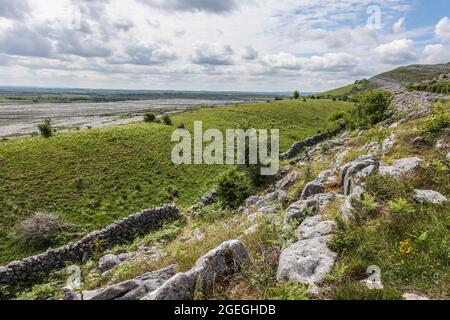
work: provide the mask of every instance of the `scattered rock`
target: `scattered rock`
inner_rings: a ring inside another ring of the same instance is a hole
[[[422,148],[427,146],[428,145],[428,141],[421,137],[418,137],[414,139],[409,144],[415,148]]]
[[[436,145],[436,149],[441,150],[446,150],[450,148],[449,144],[445,141],[444,140],[441,140],[437,141]]]
[[[379,169],[379,171],[380,175],[385,176],[392,176],[390,177],[398,178],[404,175],[409,173],[419,166],[423,161],[423,160],[417,157],[412,157],[414,158],[407,158],[398,160],[394,162],[392,166],[381,165]]]
[[[297,172],[293,172],[291,173],[283,179],[278,182],[277,181],[276,188],[278,190],[286,190],[295,184],[295,182],[302,176]]]
[[[412,293],[404,293],[402,296],[404,300],[411,301],[426,301],[431,300],[427,297],[423,296]]]
[[[396,134],[394,133],[392,133],[389,137],[385,139],[382,145],[382,149],[381,150],[382,154],[386,154],[390,153],[393,149],[395,145],[396,141]]]
[[[245,201],[245,206],[248,207],[246,208],[251,207],[257,203],[260,199],[260,197],[258,196],[252,196],[248,198]]]
[[[337,254],[333,252],[328,248],[327,243],[331,238],[328,236],[304,240],[303,240],[293,244],[287,248],[281,253],[277,275],[277,279],[280,281],[285,281],[296,282],[306,284],[318,284],[322,283],[325,276],[327,274],[331,271],[337,257]]]
[[[323,193],[325,189],[325,185],[317,181],[312,181],[306,185],[302,193],[301,198],[302,199],[304,200],[309,198],[317,194]]]
[[[288,194],[284,191],[280,191],[278,194],[278,200],[281,204],[283,208],[287,208],[289,204],[289,198]]]
[[[287,225],[294,221],[301,221],[308,214],[310,209],[315,215],[316,207],[316,200],[314,199],[310,199],[306,200],[300,200],[291,205],[287,210],[284,223]]]
[[[307,239],[311,239],[324,236],[330,235],[332,233],[332,229],[337,225],[334,221],[322,221],[322,215],[317,215],[317,216],[306,218],[296,231],[299,240]]]
[[[102,273],[104,273],[113,269],[122,263],[122,260],[117,256],[112,254],[108,254],[99,259],[98,267]]]
[[[363,172],[363,176],[366,175],[366,176],[372,173],[374,168],[379,165],[377,159],[371,156],[362,156],[356,160],[344,165],[341,169],[340,179],[344,188],[344,195],[351,195],[353,186],[353,181],[356,175],[360,172],[368,167],[372,167]]]
[[[377,155],[381,153],[382,146],[380,142],[372,142],[364,146],[364,150],[365,150],[371,155]]]
[[[172,277],[175,273],[176,265],[173,265],[158,271],[148,273],[138,278],[120,283],[109,287],[91,291],[82,292],[83,300],[137,300],[150,292],[154,291]]]
[[[156,290],[145,297],[143,300],[193,300],[196,290],[204,294],[208,294],[217,280],[222,277],[229,276],[239,272],[241,265],[246,263],[250,263],[250,258],[246,249],[242,242],[237,240],[232,240],[224,243],[198,260],[194,268],[188,272],[178,274],[169,280]]]
[[[440,193],[435,191],[429,190],[415,190],[415,197],[414,195],[415,200],[421,203],[444,204],[442,203],[444,203],[448,202],[448,199]]]

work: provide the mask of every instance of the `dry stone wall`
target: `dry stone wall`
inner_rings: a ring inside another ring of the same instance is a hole
[[[91,257],[95,251],[103,251],[115,245],[127,242],[133,240],[136,236],[144,234],[150,231],[160,229],[167,222],[174,221],[180,217],[180,212],[175,205],[168,205],[157,208],[148,209],[118,221],[101,230],[92,232],[82,239],[76,242],[71,243],[56,249],[50,249],[44,253],[18,261],[12,262],[4,267],[0,267],[0,284],[14,286],[20,283],[34,279],[36,276],[48,274],[55,270],[63,268],[69,263],[80,263]]]

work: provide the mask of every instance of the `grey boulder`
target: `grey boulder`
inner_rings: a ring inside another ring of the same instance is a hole
[[[421,203],[442,204],[448,202],[448,199],[440,193],[435,191],[429,190],[415,190],[415,197],[414,195],[415,200]]]
[[[277,279],[280,281],[286,281],[312,285],[322,283],[326,274],[330,273],[338,255],[328,248],[327,243],[331,238],[328,236],[310,239],[303,240],[293,244],[288,247],[281,253],[277,275]]]
[[[411,172],[419,166],[424,161],[416,156],[412,158],[407,158],[398,160],[393,163],[392,166],[382,165],[380,166],[379,171],[380,175],[385,176],[389,176],[395,178],[399,178]]]
[[[98,267],[102,273],[106,272],[110,270],[111,270],[123,262],[122,261],[118,256],[112,254],[108,254],[100,258],[98,265]]]
[[[323,221],[321,215],[317,215],[317,216],[306,218],[296,231],[297,236],[299,240],[316,238],[326,236],[331,234],[333,229],[337,224],[333,221]]]

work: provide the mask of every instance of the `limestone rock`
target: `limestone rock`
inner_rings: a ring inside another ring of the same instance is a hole
[[[98,267],[102,273],[109,271],[116,267],[123,262],[121,260],[118,256],[112,254],[108,254],[99,259]]]
[[[215,283],[219,278],[232,275],[239,271],[242,265],[246,263],[250,263],[250,258],[244,245],[241,241],[233,240],[222,244],[199,259],[193,269],[185,273],[179,273],[169,280],[156,290],[142,299],[145,300],[193,300],[196,290],[205,294],[209,293]]]
[[[83,292],[82,295],[84,300],[136,300],[149,293],[155,290],[163,284],[175,274],[176,265],[173,265],[158,271],[147,273],[140,277],[132,280],[127,281],[101,289]]]
[[[295,184],[295,182],[302,176],[297,172],[293,172],[291,173],[283,179],[278,182],[277,181],[276,188],[278,190],[286,190]]]
[[[448,201],[448,199],[438,192],[430,190],[415,190],[415,200],[421,203],[444,204],[443,203],[449,202]]]
[[[277,279],[280,281],[287,281],[313,285],[322,283],[325,276],[327,274],[331,271],[337,257],[337,254],[333,252],[328,248],[327,243],[331,237],[328,236],[304,240],[295,243],[288,247],[281,253],[277,275]]]
[[[381,150],[382,154],[387,154],[392,151],[395,145],[396,141],[396,134],[394,133],[393,132],[390,136],[383,141],[382,148]]]
[[[316,238],[329,235],[331,234],[332,230],[337,224],[333,221],[323,221],[321,215],[317,215],[317,216],[306,218],[296,231],[297,237],[298,235],[299,240]]]
[[[431,300],[427,297],[412,293],[404,293],[402,296],[404,300],[411,301],[426,301]]]
[[[417,157],[412,157],[414,158],[407,158],[398,160],[393,163],[392,166],[382,165],[380,166],[379,171],[380,175],[385,176],[390,176],[395,178],[399,178],[404,175],[409,173],[419,166],[423,161],[423,160]]]
[[[325,189],[325,185],[317,181],[313,181],[313,182],[308,183],[305,187],[300,198],[304,200],[314,195],[322,193]]]
[[[142,300],[162,300],[170,301],[187,300],[192,300],[194,299],[196,280],[196,272],[191,271],[186,273],[179,273],[169,280],[159,288],[143,298]]]
[[[436,145],[436,149],[441,150],[446,150],[450,148],[449,144],[445,141],[444,140],[441,140],[437,141]]]
[[[353,185],[353,181],[356,175],[360,172],[363,171],[362,177],[363,176],[366,176],[372,173],[375,167],[379,165],[377,159],[371,156],[362,156],[356,160],[346,164],[341,169],[340,179],[344,188],[344,194],[349,196],[352,192]],[[367,168],[371,167],[365,171],[363,170]],[[359,177],[361,178],[361,174]]]

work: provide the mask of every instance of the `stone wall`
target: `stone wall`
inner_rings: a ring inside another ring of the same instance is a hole
[[[330,137],[330,135],[326,133],[322,133],[320,134],[306,139],[306,140],[294,143],[292,147],[285,153],[281,155],[281,159],[290,159],[294,157],[303,151],[305,148],[313,146],[321,142],[322,142]]]
[[[78,242],[71,243],[56,249],[50,249],[44,253],[18,261],[12,262],[4,267],[0,267],[0,284],[15,286],[19,283],[31,280],[37,276],[48,274],[55,270],[63,268],[69,263],[80,263],[91,257],[94,252],[101,252],[110,248],[115,245],[128,242],[138,236],[161,228],[167,222],[174,221],[180,217],[180,212],[173,204],[143,211],[116,222],[101,230],[92,232]]]

